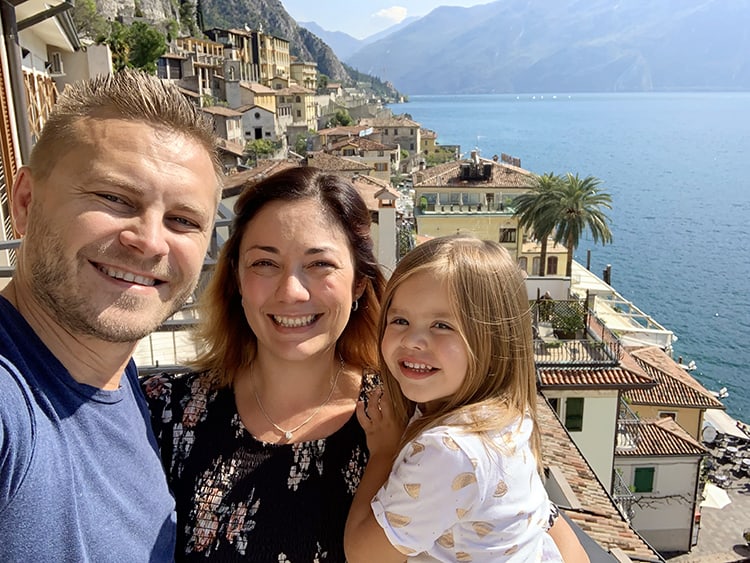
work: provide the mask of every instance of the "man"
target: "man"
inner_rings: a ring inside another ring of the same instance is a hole
[[[139,72],[124,72],[68,87],[55,107],[31,155],[29,165],[20,170],[12,189],[12,213],[15,227],[22,236],[14,277],[0,295],[0,561],[172,561],[175,535],[174,504],[168,489],[131,358],[138,341],[154,330],[184,303],[195,287],[207,249],[220,193],[220,172],[213,133],[196,108],[171,87]]]

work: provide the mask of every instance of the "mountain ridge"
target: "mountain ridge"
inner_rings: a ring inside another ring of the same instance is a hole
[[[689,90],[750,90],[750,34],[745,27],[750,18],[750,0],[669,0],[656,4],[638,0],[614,5],[605,0],[595,0],[584,3],[576,0],[560,0],[552,5],[536,0],[501,0],[469,8],[439,7],[405,28],[369,45],[344,61],[352,67],[392,82],[399,90],[412,94]],[[409,53],[409,57],[393,56],[396,52]]]

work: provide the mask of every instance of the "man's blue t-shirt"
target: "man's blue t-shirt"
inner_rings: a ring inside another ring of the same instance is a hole
[[[174,501],[168,489],[133,361],[129,364],[117,390],[103,390],[76,382],[8,301],[0,296],[0,561],[125,562],[173,561],[175,536]]]

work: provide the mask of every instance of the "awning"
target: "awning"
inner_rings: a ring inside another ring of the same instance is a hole
[[[711,483],[706,483],[703,493],[703,500],[700,504],[700,507],[705,508],[713,508],[720,509],[731,503],[731,501],[726,491]]]

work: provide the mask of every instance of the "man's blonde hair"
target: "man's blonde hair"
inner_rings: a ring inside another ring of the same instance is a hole
[[[172,132],[181,134],[195,141],[207,151],[213,163],[220,189],[222,175],[222,167],[218,156],[216,139],[211,121],[172,84],[140,71],[124,70],[114,74],[101,75],[86,81],[79,81],[67,86],[53,108],[31,153],[28,165],[35,178],[45,179],[57,163],[71,147],[75,147],[78,135],[75,125],[84,118],[115,118],[138,121]]]

